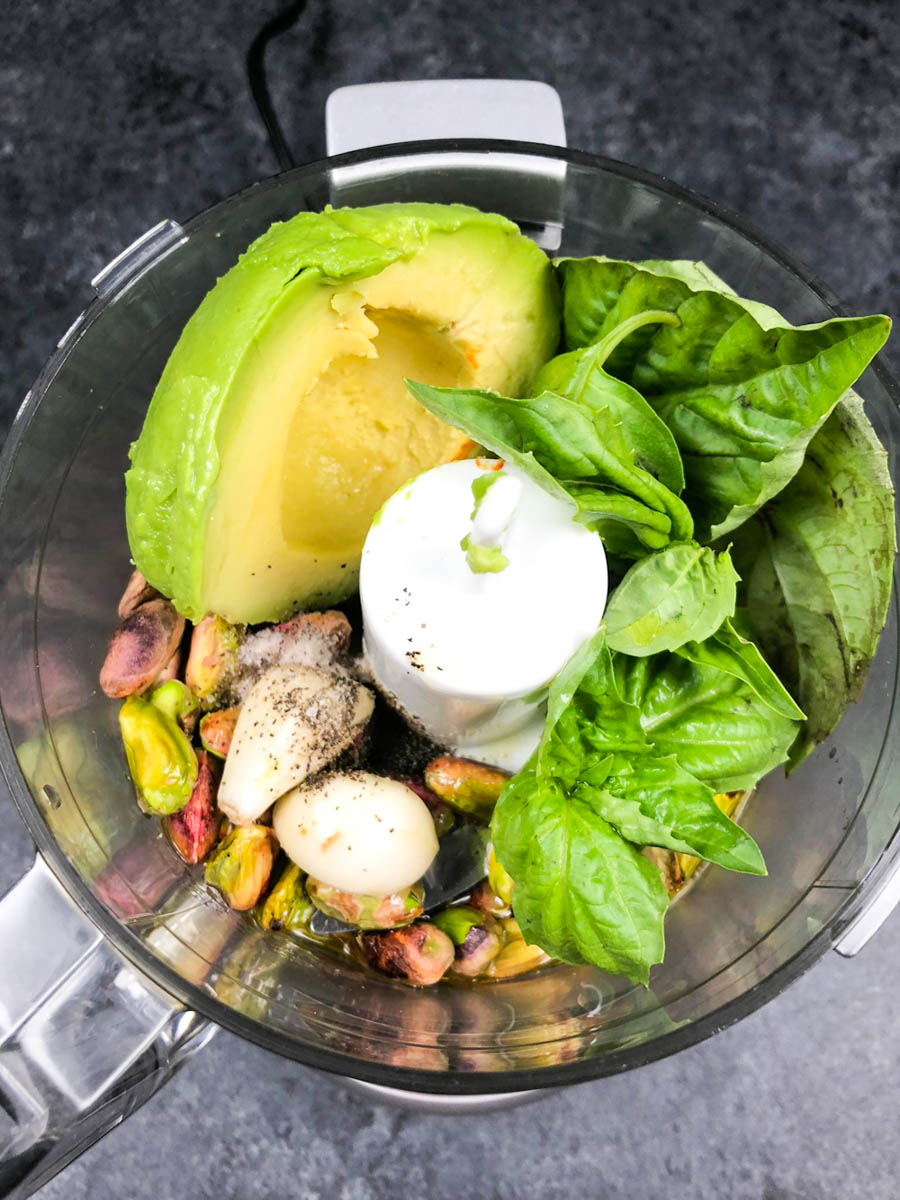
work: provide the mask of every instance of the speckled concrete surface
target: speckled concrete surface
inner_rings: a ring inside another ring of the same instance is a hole
[[[670,1061],[490,1118],[448,1120],[398,1113],[349,1094],[339,1085],[222,1035],[158,1097],[41,1193],[67,1200],[177,1197],[369,1200],[426,1193],[431,1197],[662,1197],[677,1193],[757,1200],[887,1200],[899,1194],[900,918],[895,918],[855,963],[828,957],[784,996],[739,1026]],[[321,154],[323,100],[332,86],[375,79],[470,75],[544,78],[563,94],[571,144],[639,163],[728,203],[781,240],[831,284],[852,311],[900,310],[900,16],[893,0],[762,3],[534,3],[311,0],[307,16],[271,52],[273,86],[299,160]],[[275,168],[243,79],[244,52],[256,28],[277,6],[256,0],[140,5],[111,0],[24,1],[0,10],[0,179],[2,420],[4,427],[45,357],[89,296],[88,281],[102,264],[162,216],[183,218]],[[0,892],[30,859],[28,838],[1,798]]]

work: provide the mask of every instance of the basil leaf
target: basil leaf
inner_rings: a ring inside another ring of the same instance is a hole
[[[691,669],[692,664],[669,655],[638,659],[611,655],[603,627],[574,654],[550,687],[545,735],[528,765],[507,784],[494,811],[490,833],[499,859],[516,882],[515,912],[527,939],[569,962],[587,961],[645,982],[651,965],[661,960],[666,890],[657,868],[636,851],[636,845],[657,845],[704,857],[737,871],[765,873],[763,859],[753,839],[725,816],[715,803],[714,793],[649,737],[634,697],[643,695],[649,663],[669,659]],[[633,695],[623,694],[617,682],[618,663],[635,664],[642,674],[625,679]]]
[[[701,642],[691,641],[676,649],[676,653],[697,665],[714,667],[745,682],[760,700],[780,715],[790,720],[803,720],[805,716],[752,640],[746,639],[739,634],[730,620],[725,620],[723,624],[712,636]]]
[[[849,392],[810,444],[804,464],[792,483],[742,531],[737,548],[751,565],[742,589],[747,618],[761,649],[807,713],[807,721],[790,753],[791,764],[796,765],[835,728],[847,704],[859,697],[887,615],[896,545],[893,490],[885,451],[865,415],[860,397]]]
[[[593,673],[595,680],[593,686],[605,693],[609,685],[613,681],[611,660],[608,655],[601,656],[607,640],[603,625],[577,649],[551,683],[548,692],[546,721],[537,753],[538,768],[543,769],[546,765],[546,755],[551,736],[562,714],[572,703],[588,672]],[[638,728],[638,736],[641,742],[645,741]],[[596,677],[598,671],[603,672],[598,681]]]
[[[687,642],[702,641],[714,633],[734,611],[738,578],[727,550],[719,554],[693,543],[673,543],[666,548],[641,560],[630,569],[611,597],[604,618],[609,649],[636,656],[647,656],[666,650],[673,650]]]
[[[547,391],[587,404],[595,413],[607,409],[620,428],[624,440],[633,453],[636,465],[654,476],[672,492],[681,493],[685,484],[682,460],[672,433],[639,392],[603,370],[596,346],[556,356],[539,371],[534,383],[535,392]]]
[[[544,731],[536,756],[536,768],[539,774],[552,774],[572,788],[580,782],[590,782],[600,787],[606,778],[609,756],[614,753],[642,754],[650,750],[650,744],[641,727],[640,714],[635,706],[624,701],[617,687],[612,657],[606,643],[605,630],[602,626],[599,631],[575,653],[550,686],[548,701],[548,713]]]
[[[576,506],[575,519],[600,535],[608,552],[627,560],[639,558],[650,550],[664,547],[670,542],[672,535],[672,520],[665,514],[629,496],[606,489],[569,484],[567,493]]]
[[[765,303],[738,296],[732,287],[709,267],[705,262],[693,260],[642,260],[636,265],[655,274],[681,279],[693,291],[708,290],[721,293],[730,297],[746,311],[751,313],[763,329],[786,326],[787,322],[779,312]]]
[[[735,871],[760,875],[766,874],[765,864],[756,842],[717,807],[712,789],[695,778],[672,756],[645,756],[615,759],[602,789],[590,789],[593,805],[603,818],[628,840],[641,845],[654,845],[697,856]]]
[[[609,408],[593,409],[589,404],[547,392],[530,399],[515,400],[485,391],[433,387],[407,380],[407,386],[416,399],[445,422],[463,430],[482,445],[516,465],[553,495],[566,497],[575,504],[578,519],[600,533],[604,524],[619,524],[628,536],[617,541],[613,552],[635,556],[673,541],[690,539],[694,524],[685,503],[651,474],[635,464],[634,453]]]
[[[674,755],[684,769],[719,792],[743,790],[755,786],[760,778],[785,760],[798,731],[798,722],[782,715],[760,699],[754,689],[741,678],[711,665],[692,662],[675,652],[642,659],[618,654],[613,661],[621,697],[639,709],[642,729],[659,755]]]
[[[644,324],[619,345],[608,358],[607,369],[639,390],[672,431],[684,462],[687,498],[702,540],[713,539],[737,527],[786,486],[799,469],[810,438],[882,346],[891,328],[888,317],[839,318],[803,328],[769,324],[774,310],[743,301],[716,288],[697,288],[701,280],[682,268],[666,275],[666,264],[638,264],[597,258],[559,260],[564,289],[564,338],[573,349],[597,342],[644,311],[671,311],[679,317],[679,325]]]
[[[495,808],[490,831],[498,859],[516,882],[515,914],[526,940],[542,947],[549,954],[570,963],[588,963],[646,984],[651,964],[662,961],[664,950],[663,919],[669,901],[658,870],[604,820],[588,798],[568,796],[557,780],[537,776],[528,767],[507,784]]]

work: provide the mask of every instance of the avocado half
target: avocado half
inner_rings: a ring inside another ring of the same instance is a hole
[[[457,205],[397,204],[300,214],[264,233],[205,297],[176,344],[152,399],[126,475],[126,519],[132,559],[147,579],[193,621],[213,612],[233,622],[276,621],[295,611],[338,602],[356,590],[360,551],[374,512],[403,482],[425,469],[471,453],[473,443],[424,409],[405,389],[405,378],[437,385],[489,388],[519,396],[559,343],[559,301],[555,277],[544,253],[504,217]]]

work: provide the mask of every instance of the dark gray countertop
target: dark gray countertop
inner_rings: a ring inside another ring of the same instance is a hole
[[[401,1113],[348,1093],[343,1086],[221,1034],[165,1091],[41,1193],[70,1200],[175,1197],[361,1200],[421,1194],[431,1197],[663,1197],[677,1192],[731,1198],[877,1200],[898,1196],[900,918],[894,918],[856,962],[827,957],[786,994],[729,1032],[663,1063],[492,1117],[445,1119]],[[720,199],[766,229],[822,276],[854,311],[897,311],[900,294],[900,16],[892,0],[755,5],[735,2],[497,4],[310,0],[308,15],[271,52],[274,91],[300,161],[321,154],[324,96],[337,85],[374,79],[478,75],[546,79],[562,94],[571,144],[637,163]],[[4,428],[41,364],[89,296],[88,280],[116,252],[165,215],[181,219],[275,169],[244,80],[244,51],[261,20],[277,7],[254,0],[136,5],[114,0],[25,1],[0,13],[0,174],[2,421]],[[4,798],[0,892],[30,861],[30,841]]]

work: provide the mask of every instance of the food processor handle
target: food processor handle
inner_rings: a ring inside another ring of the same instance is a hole
[[[95,926],[81,913],[39,855],[28,872],[0,902],[0,1197],[26,1197],[148,1099],[217,1029],[144,982],[114,953]]]
[[[548,84],[537,80],[465,79],[457,80],[419,80],[362,84],[342,87],[329,94],[325,109],[326,149],[329,156],[370,147],[423,140],[468,138],[519,141],[565,147],[566,136],[562,104],[558,92]]]

